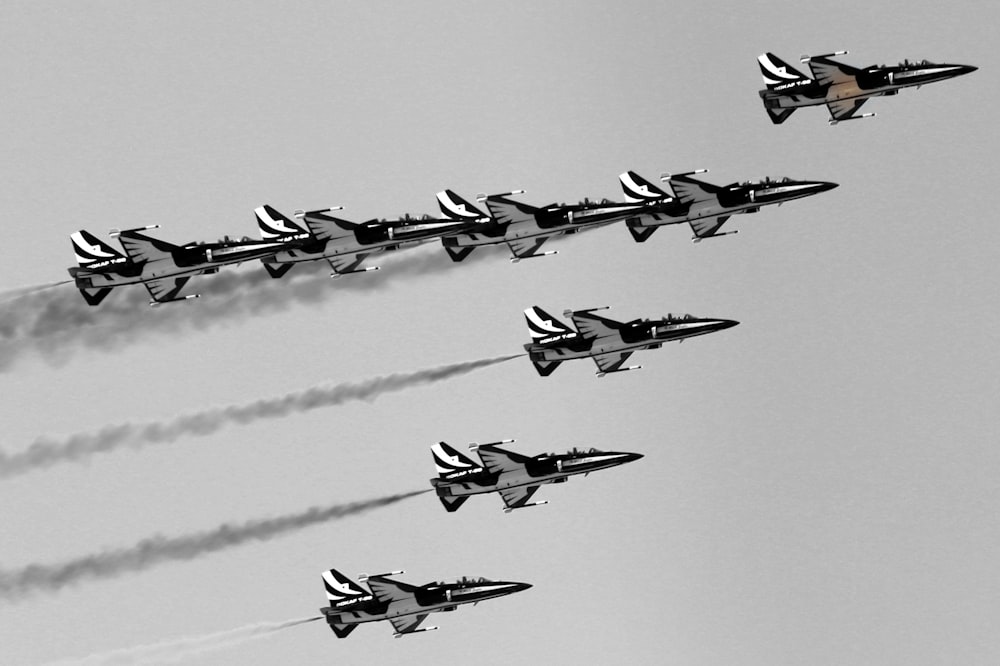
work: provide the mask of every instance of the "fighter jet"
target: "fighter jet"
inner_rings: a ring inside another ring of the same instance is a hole
[[[529,589],[531,584],[515,582],[493,581],[483,578],[462,578],[453,583],[433,582],[419,587],[387,578],[405,572],[397,571],[374,575],[361,575],[359,582],[367,582],[368,590],[332,568],[322,575],[326,593],[330,606],[320,609],[337,638],[345,638],[361,623],[388,620],[395,630],[395,638],[415,633],[434,630],[439,627],[417,628],[431,612],[454,611],[459,605],[478,602]]]
[[[272,207],[267,205],[256,208],[255,212],[262,238],[269,239],[279,235],[296,237],[305,232],[309,238],[262,260],[271,277],[280,278],[296,263],[326,259],[332,269],[331,277],[339,277],[346,274],[378,270],[377,266],[361,268],[361,264],[370,254],[412,246],[462,231],[471,225],[468,221],[449,218],[435,218],[428,215],[414,217],[407,215],[395,220],[371,220],[361,223],[352,222],[330,215],[336,208],[308,211],[297,211],[296,216],[303,220],[308,229],[304,230]]]
[[[98,305],[115,287],[139,283],[143,284],[150,293],[152,306],[174,301],[198,298],[198,293],[182,297],[178,295],[192,275],[217,272],[221,266],[263,257],[285,246],[280,242],[267,242],[248,239],[236,240],[227,238],[215,243],[192,243],[180,246],[150,237],[139,232],[159,227],[151,226],[121,231],[114,230],[111,235],[118,237],[126,254],[121,253],[83,229],[70,235],[79,266],[67,269],[87,303],[93,306]]]
[[[636,242],[644,242],[660,226],[688,222],[693,232],[692,241],[699,242],[706,238],[735,234],[739,231],[719,232],[722,226],[733,214],[758,212],[762,206],[773,204],[780,205],[788,201],[814,195],[838,187],[837,183],[821,181],[800,181],[784,178],[777,180],[766,178],[762,181],[735,183],[723,186],[711,184],[691,177],[696,174],[705,173],[706,169],[677,174],[664,174],[660,180],[668,183],[675,197],[631,171],[620,174],[619,179],[627,200],[650,205],[648,214],[627,220],[626,225]]]
[[[659,320],[637,319],[627,322],[621,322],[595,315],[596,311],[609,309],[605,307],[574,311],[565,309],[564,314],[572,319],[575,330],[536,306],[524,310],[532,341],[523,346],[539,374],[544,377],[550,375],[563,361],[581,358],[592,358],[597,366],[597,376],[638,369],[642,366],[621,367],[634,351],[660,348],[664,342],[677,341],[722,330],[736,326],[739,322],[731,320],[697,318],[687,314],[678,315],[670,314]]]
[[[612,202],[606,199],[599,201],[584,200],[577,204],[552,204],[542,207],[535,207],[512,200],[510,195],[523,193],[523,190],[481,197],[489,211],[488,215],[450,190],[445,190],[437,194],[441,211],[451,219],[467,221],[476,225],[471,229],[443,238],[442,243],[453,261],[461,262],[478,246],[507,244],[512,254],[511,261],[515,263],[523,259],[557,254],[554,250],[541,252],[540,247],[550,238],[605,226],[618,221],[635,218],[639,220],[649,213],[645,204]]]
[[[800,61],[808,64],[812,74],[812,79],[769,52],[757,57],[766,88],[758,92],[773,124],[782,124],[797,108],[805,106],[826,105],[830,114],[829,123],[833,125],[842,121],[876,116],[874,113],[854,115],[869,97],[897,94],[900,89],[941,81],[976,71],[978,67],[953,64],[937,64],[924,60],[917,62],[904,61],[896,66],[874,65],[861,69],[834,61],[830,57],[848,54],[846,50],[818,56],[803,56]]]
[[[448,512],[455,512],[471,495],[498,492],[505,503],[504,513],[509,513],[515,509],[547,504],[547,501],[528,502],[541,484],[566,482],[571,475],[584,474],[638,460],[644,456],[635,453],[605,452],[592,448],[586,451],[574,449],[564,454],[547,453],[529,457],[503,449],[498,446],[515,440],[503,440],[495,443],[470,445],[470,449],[477,451],[482,462],[478,464],[443,441],[431,447],[439,477],[430,480],[440,500]]]

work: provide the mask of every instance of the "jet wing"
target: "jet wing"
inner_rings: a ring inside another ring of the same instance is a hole
[[[838,121],[847,119],[853,116],[857,111],[867,100],[867,98],[852,98],[854,99],[837,100],[826,103],[832,119]]]
[[[178,246],[131,231],[126,231],[119,234],[119,241],[128,256],[132,261],[137,263],[167,260],[174,264],[172,252],[180,249]]]
[[[535,222],[535,213],[538,209],[532,206],[511,200],[504,197],[487,197],[485,201],[491,216],[498,225],[506,225],[521,222]]]
[[[360,253],[358,254],[345,254],[328,257],[328,262],[335,273],[342,274],[346,273],[357,272],[358,268],[368,255],[367,253]]]
[[[711,217],[688,220],[693,232],[697,238],[706,238],[715,235],[730,216],[725,216]]]
[[[191,277],[187,276],[174,278],[164,278],[142,282],[149,292],[153,300],[157,302],[165,302],[175,300],[178,294]]]
[[[706,201],[716,200],[718,192],[723,188],[716,185],[685,176],[672,176],[667,180],[676,197],[681,203],[688,204]]]
[[[506,241],[513,255],[519,259],[529,258],[539,256],[538,251],[543,243],[551,237],[549,236],[532,236],[534,237],[518,238]]]
[[[571,312],[570,316],[574,325],[581,334],[586,338],[604,337],[615,334],[620,327],[622,323],[611,319],[598,316],[588,311]]]
[[[840,83],[845,83],[854,81],[860,70],[856,68],[834,61],[824,57],[818,57],[808,61],[814,79],[821,85],[834,85]]]
[[[512,509],[523,507],[537,490],[539,486],[524,486],[520,487],[504,489],[499,492],[507,508]]]
[[[400,635],[414,632],[417,628],[427,617],[427,612],[422,614],[394,617],[389,619],[396,633]]]
[[[417,588],[416,586],[379,576],[375,576],[367,579],[367,584],[376,598],[381,602],[403,601],[413,599]]]
[[[492,445],[483,445],[476,450],[480,457],[484,467],[490,473],[512,472],[523,470],[528,459],[526,456],[502,449]]]
[[[624,362],[632,355],[630,350],[625,352],[615,352],[596,355],[592,357],[600,372],[605,373],[615,372],[619,370]]]

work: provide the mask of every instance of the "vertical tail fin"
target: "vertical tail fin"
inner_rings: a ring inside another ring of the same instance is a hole
[[[576,333],[573,329],[535,305],[523,311],[533,342],[543,344],[566,334]]]
[[[440,478],[446,478],[458,471],[465,471],[480,468],[482,466],[458,451],[443,441],[432,446],[431,449],[437,471]]]
[[[125,256],[87,231],[81,230],[71,234],[71,239],[78,264],[82,267],[95,268],[101,267],[115,263],[122,263],[126,261]]]
[[[619,179],[625,195],[626,200],[631,203],[639,203],[655,201],[670,197],[664,190],[645,179],[633,171],[627,171],[619,175]]]
[[[447,189],[436,194],[441,211],[447,217],[454,220],[469,221],[488,217],[485,213],[450,190]]]
[[[331,569],[322,574],[326,595],[328,600],[332,606],[339,602],[357,599],[371,594],[371,592],[362,587],[357,583],[344,575],[335,569]]]
[[[307,233],[305,229],[301,227],[269,205],[264,205],[256,208],[254,212],[256,217],[261,238],[265,240],[272,240]]]
[[[758,57],[759,67],[767,90],[781,90],[792,84],[810,82],[810,78],[786,63],[772,53],[764,53]]]

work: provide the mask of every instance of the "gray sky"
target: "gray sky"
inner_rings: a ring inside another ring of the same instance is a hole
[[[436,211],[435,192],[448,186],[464,195],[523,187],[529,204],[620,196],[616,175],[630,167],[646,175],[710,166],[714,183],[781,175],[840,182],[835,191],[730,222],[741,234],[693,245],[685,228],[664,229],[640,246],[619,226],[560,241],[558,256],[512,265],[499,256],[453,268],[440,249],[442,272],[368,291],[333,282],[320,302],[182,334],[150,336],[112,351],[82,351],[58,368],[33,357],[0,375],[5,451],[23,450],[38,434],[62,435],[276,395],[328,381],[345,381],[518,351],[528,338],[520,310],[533,303],[550,310],[610,305],[619,319],[679,312],[738,319],[737,329],[637,356],[644,370],[597,380],[589,363],[566,364],[544,381],[521,359],[437,385],[135,452],[126,451],[1,482],[0,567],[48,563],[139,540],[424,487],[434,470],[428,446],[516,437],[522,453],[590,446],[645,453],[641,462],[539,491],[550,505],[504,516],[497,497],[475,498],[448,515],[432,495],[260,544],[0,606],[3,662],[34,663],[311,614],[325,603],[319,573],[332,566],[349,574],[403,568],[414,584],[467,574],[532,582],[529,592],[432,618],[443,630],[394,642],[386,625],[367,625],[340,642],[321,624],[307,625],[190,661],[199,664],[486,662],[752,664],[997,663],[999,474],[996,226],[988,201],[997,178],[995,5],[906,2],[823,3],[408,3],[5,3],[0,9],[2,205],[8,216],[0,289],[61,279],[72,260],[71,231],[159,223],[159,237],[177,242],[253,233],[252,207],[267,202],[281,210],[341,204],[350,220]],[[925,58],[980,66],[974,75],[868,103],[878,118],[828,128],[823,109],[806,109],[774,128],[761,107],[756,56],[767,49],[786,59],[844,48],[855,65]]]

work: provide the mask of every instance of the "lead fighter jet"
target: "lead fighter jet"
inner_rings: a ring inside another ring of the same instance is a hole
[[[771,53],[765,53],[757,58],[766,89],[758,92],[773,124],[781,124],[798,108],[803,106],[826,105],[830,113],[829,124],[836,124],[842,121],[874,116],[874,113],[854,115],[869,97],[897,94],[900,89],[941,81],[976,71],[978,67],[955,64],[937,64],[924,60],[917,62],[904,61],[897,66],[875,65],[863,68],[858,68],[834,61],[830,57],[848,54],[847,50],[818,56],[804,56],[800,61],[808,64],[813,76],[809,77],[789,65]]]
[[[362,223],[353,222],[330,215],[335,208],[301,212],[297,214],[308,228],[307,232],[269,205],[255,209],[259,229],[263,239],[286,238],[304,238],[290,247],[264,259],[264,267],[273,278],[280,278],[296,263],[326,259],[333,271],[330,277],[338,277],[345,274],[378,270],[378,267],[361,268],[362,262],[371,254],[415,245],[462,231],[470,226],[470,221],[450,218],[417,217],[405,216],[396,220],[372,220]]]
[[[387,576],[405,573],[401,571],[359,577],[359,582],[366,582],[370,589],[366,589],[333,568],[322,575],[326,593],[330,606],[320,609],[330,627],[339,639],[346,637],[361,623],[388,620],[395,630],[394,638],[410,634],[438,629],[434,627],[417,628],[431,612],[454,611],[459,605],[478,602],[529,589],[531,584],[515,582],[493,581],[483,578],[462,578],[453,583],[433,582],[419,587],[394,580]]]
[[[455,220],[464,220],[474,225],[471,229],[443,238],[442,243],[452,260],[458,262],[462,261],[477,247],[489,245],[507,244],[512,254],[511,262],[553,254],[557,251],[540,251],[541,246],[550,238],[605,226],[621,220],[632,219],[640,220],[649,214],[649,206],[644,203],[622,203],[605,200],[598,202],[586,199],[578,204],[552,204],[542,207],[531,206],[510,199],[507,195],[520,194],[523,190],[483,197],[489,216],[450,190],[445,190],[437,194],[441,212]]]
[[[112,236],[117,236],[126,254],[119,252],[83,229],[70,235],[79,266],[67,269],[89,306],[97,306],[115,287],[140,283],[149,290],[152,305],[198,297],[197,293],[180,298],[179,293],[192,275],[217,272],[221,266],[263,257],[285,247],[285,243],[246,239],[236,240],[227,238],[213,243],[192,243],[181,246],[150,237],[139,232],[158,227],[153,226],[112,232]]]
[[[496,492],[500,494],[505,504],[504,512],[547,503],[547,501],[528,502],[542,484],[566,482],[571,475],[584,474],[642,459],[642,454],[619,452],[604,452],[593,448],[587,451],[574,449],[566,454],[542,454],[530,457],[502,449],[498,445],[515,441],[504,440],[496,443],[469,445],[479,456],[482,461],[478,464],[443,441],[431,447],[439,477],[430,480],[440,500],[448,512],[455,512],[471,495]]]
[[[690,176],[708,171],[702,169],[690,172],[663,176],[661,180],[668,183],[675,196],[671,195],[631,170],[621,174],[619,179],[627,200],[646,203],[650,208],[652,214],[627,220],[626,224],[636,242],[644,242],[660,226],[687,222],[692,227],[694,243],[707,238],[739,233],[735,231],[718,233],[722,226],[734,214],[758,212],[762,206],[776,204],[810,196],[836,188],[839,184],[825,181],[798,181],[787,178],[776,180],[766,178],[762,181],[735,183],[723,186],[704,182]]]
[[[598,369],[597,376],[637,369],[642,366],[621,367],[634,351],[659,348],[666,342],[683,340],[736,326],[739,322],[731,320],[698,318],[685,314],[679,315],[669,314],[660,320],[638,319],[627,322],[620,322],[593,314],[608,307],[574,311],[566,310],[563,315],[571,317],[576,331],[536,306],[524,310],[532,341],[523,346],[540,376],[549,376],[563,361],[581,358],[592,358]]]

